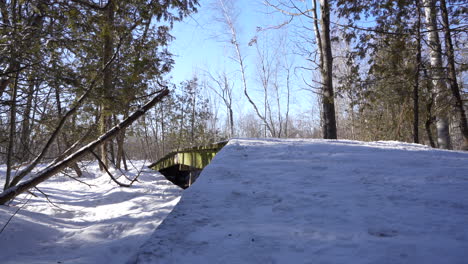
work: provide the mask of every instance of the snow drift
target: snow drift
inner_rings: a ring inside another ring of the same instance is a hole
[[[40,184],[37,188],[48,195],[49,202],[38,190],[31,190],[36,196],[25,194],[18,196],[11,206],[0,206],[0,228],[2,228],[12,215],[18,211],[0,235],[0,264],[51,264],[55,263],[72,264],[125,263],[149,236],[179,200],[182,190],[168,181],[159,173],[147,170],[141,174],[138,181],[130,188],[122,188],[116,185],[105,173],[101,173],[96,162],[86,165],[87,172],[81,180],[88,185],[79,183],[61,174],[54,177]],[[133,178],[139,169],[145,165],[141,162],[134,162],[135,166],[127,175]],[[5,167],[0,165],[0,173],[5,172]],[[115,176],[119,172],[113,171]]]
[[[180,201],[151,237],[127,263],[453,263],[467,263],[468,253],[468,153],[436,150],[420,145],[395,142],[381,142],[367,143],[351,141],[300,140],[232,140],[217,155],[193,186],[184,192]]]

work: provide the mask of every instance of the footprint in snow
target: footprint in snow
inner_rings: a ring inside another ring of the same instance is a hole
[[[398,235],[398,231],[392,229],[380,228],[370,228],[369,227],[368,232],[370,235],[382,238],[390,237],[394,237]]]

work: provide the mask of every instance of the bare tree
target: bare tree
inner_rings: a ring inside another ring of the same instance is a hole
[[[283,24],[280,28],[276,27],[271,27],[258,29],[255,37],[250,41],[249,45],[256,47],[257,59],[256,65],[258,79],[263,91],[264,101],[264,114],[269,122],[273,132],[272,137],[278,137],[287,136],[287,128],[289,119],[289,115],[291,94],[291,85],[292,69],[293,65],[289,58],[291,54],[288,50],[288,36]],[[275,35],[271,37],[268,33],[269,29],[274,29]],[[275,46],[270,44],[275,42]]]
[[[270,48],[268,46],[270,43],[268,37],[262,44],[264,45],[260,48],[259,40],[260,39],[256,38],[248,44],[250,45],[254,45],[256,49],[257,55],[257,75],[263,91],[263,105],[264,107],[263,114],[269,124],[271,128],[270,132],[272,137],[278,137],[278,132],[275,125],[275,121],[273,119],[273,113],[270,101],[270,97],[274,97],[269,93],[271,88],[274,92],[278,92],[278,87],[274,82],[273,78],[278,75],[277,68],[274,64],[275,60],[275,55],[270,52]],[[264,137],[267,137],[267,131],[265,126]]]
[[[322,118],[323,138],[328,139],[336,139],[337,135],[335,111],[334,99],[333,76],[333,58],[331,46],[330,29],[330,8],[328,0],[320,0],[320,12],[318,13],[317,0],[312,0],[312,8],[302,9],[292,1],[282,1],[278,0],[278,4],[276,5],[269,0],[265,0],[266,4],[291,17],[291,21],[293,17],[303,16],[312,20],[319,60],[318,65],[321,77],[320,86],[320,91],[322,110]]]
[[[242,54],[239,41],[238,42],[237,31],[235,21],[235,13],[234,15],[235,8],[233,0],[216,0],[216,6],[221,13],[221,17],[217,20],[222,23],[227,27],[228,33],[230,37],[230,41],[235,51],[235,56],[233,59],[238,65],[240,70],[242,82],[243,90],[245,96],[250,104],[254,109],[256,114],[262,121],[265,126],[272,135],[273,131],[268,121],[266,116],[261,113],[256,104],[250,96],[248,91],[246,71],[245,59]]]
[[[219,73],[215,76],[209,73],[208,72],[208,76],[215,85],[209,83],[208,86],[223,102],[226,108],[227,113],[228,117],[229,137],[234,137],[235,135],[234,119],[233,108],[233,89],[234,85],[230,82],[227,74],[225,70],[221,73]]]
[[[333,59],[331,47],[330,30],[330,9],[328,0],[320,0],[320,23],[321,31],[318,35],[318,30],[316,33],[318,47],[320,59],[319,66],[320,64],[320,71],[322,79],[322,93],[323,115],[323,131],[325,139],[336,139],[337,137],[335,113],[334,100],[333,77],[332,73],[333,65]],[[317,26],[316,0],[313,0],[313,10],[315,28]]]

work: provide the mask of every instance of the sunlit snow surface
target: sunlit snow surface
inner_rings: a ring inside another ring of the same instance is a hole
[[[30,200],[17,214],[0,235],[0,263],[14,264],[45,263],[164,263],[286,263],[468,263],[468,153],[435,150],[419,145],[396,142],[381,142],[367,143],[351,141],[297,140],[237,140],[231,141],[215,158],[192,187],[186,190],[178,203],[182,191],[159,174],[146,169],[132,188],[120,188],[105,174],[101,174],[95,163],[88,165],[88,171],[82,180],[93,186],[83,185],[64,176],[57,176],[40,185],[39,189],[48,195],[52,205],[36,190],[32,191],[38,196],[22,195],[9,206],[0,206],[0,228],[25,201]],[[0,165],[0,173],[4,173],[5,167]],[[135,167],[144,167],[140,161]],[[128,177],[134,177],[135,169]]]
[[[39,191],[33,190],[35,197],[28,194],[19,196],[9,207],[0,206],[0,230],[10,217],[24,202],[28,201],[6,227],[0,235],[0,264],[61,263],[67,264],[72,263],[124,263],[149,236],[172,209],[179,200],[182,190],[178,187],[173,185],[160,174],[144,167],[142,162],[134,162],[135,168],[130,165],[131,171],[126,175],[133,179],[137,170],[144,169],[137,182],[130,188],[120,188],[106,174],[102,174],[95,163],[88,165],[84,177],[79,179],[92,186],[87,186],[62,175],[56,176],[38,186],[39,190],[48,195],[49,199],[53,204],[49,203]],[[4,180],[5,166],[1,166],[0,171]],[[120,177],[120,181],[126,181],[124,177]],[[113,171],[116,176],[120,173]]]
[[[352,141],[296,140],[232,140],[218,154],[193,186],[185,191],[180,201],[151,237],[131,259],[128,263],[364,263],[468,263],[468,153],[435,150],[419,145],[396,142],[381,142],[365,143]]]

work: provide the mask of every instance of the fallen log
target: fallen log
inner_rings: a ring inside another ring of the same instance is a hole
[[[71,164],[80,160],[84,156],[97,147],[116,136],[121,130],[126,128],[143,115],[166,96],[169,94],[169,90],[165,87],[151,100],[132,114],[130,116],[95,140],[55,164],[48,167],[38,173],[30,179],[27,180],[5,190],[0,195],[0,205],[2,205],[13,199],[18,195],[34,187],[58,173],[69,166]]]

